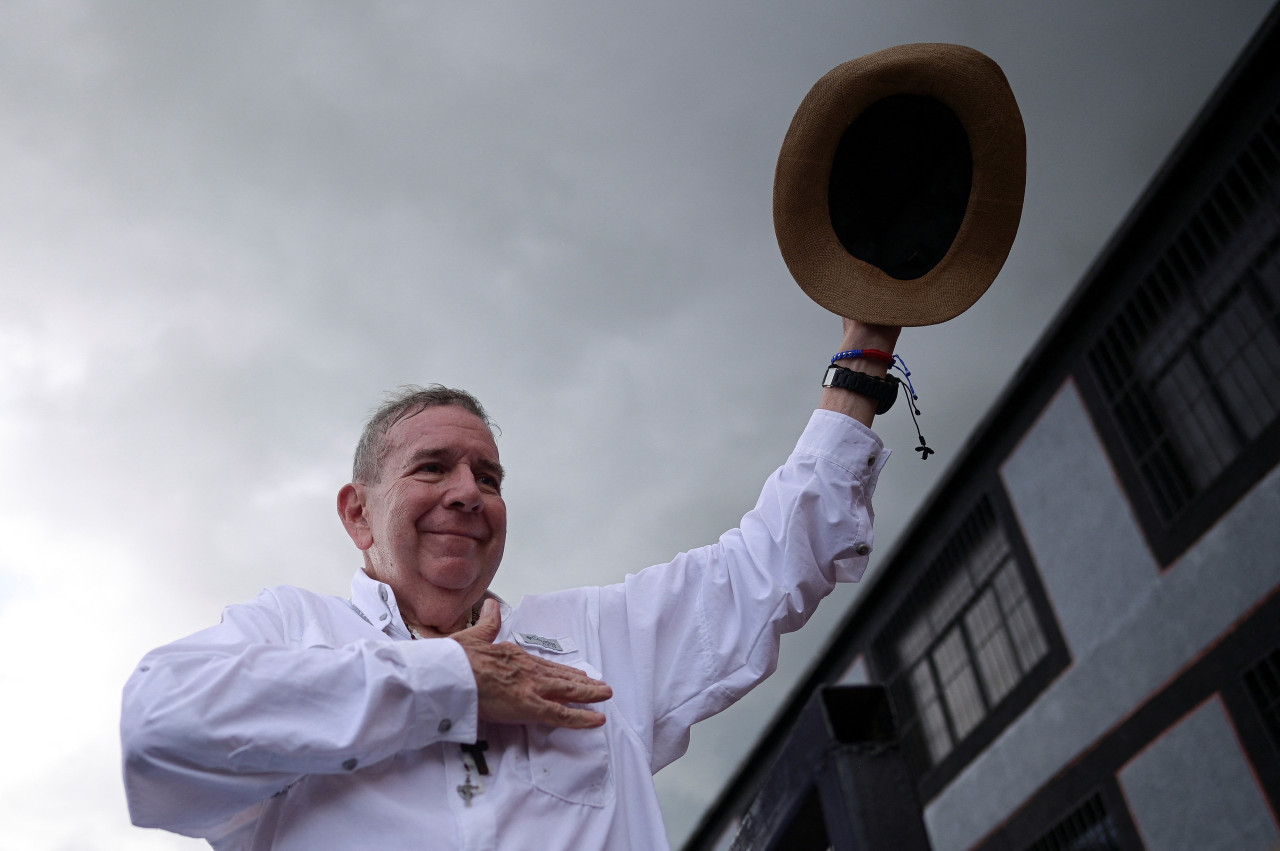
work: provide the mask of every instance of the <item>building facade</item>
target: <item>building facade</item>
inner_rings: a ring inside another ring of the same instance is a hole
[[[734,841],[739,822],[768,777],[789,759],[781,744],[815,689],[844,682],[885,685],[930,841],[935,850],[1280,849],[1280,341],[1280,13],[1273,11],[923,509],[792,698],[685,848],[793,847],[779,834],[769,843]]]

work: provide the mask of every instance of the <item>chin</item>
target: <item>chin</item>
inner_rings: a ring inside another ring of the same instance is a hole
[[[436,567],[422,573],[423,578],[433,587],[450,592],[461,593],[476,588],[478,583],[482,582],[485,571],[472,565],[453,567]]]

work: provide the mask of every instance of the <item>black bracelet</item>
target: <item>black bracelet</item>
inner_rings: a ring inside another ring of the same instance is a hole
[[[890,410],[897,398],[900,382],[896,377],[891,375],[881,378],[842,367],[833,364],[826,369],[822,383],[823,387],[836,387],[866,396],[877,402],[876,414],[883,414]]]

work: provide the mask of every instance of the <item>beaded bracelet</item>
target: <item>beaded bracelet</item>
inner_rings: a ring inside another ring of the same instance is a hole
[[[837,360],[863,358],[879,361],[889,366],[894,365],[894,359],[893,355],[877,349],[854,349],[836,353],[830,360],[833,365]]]

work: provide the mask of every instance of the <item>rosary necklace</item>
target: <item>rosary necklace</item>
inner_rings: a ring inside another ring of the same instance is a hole
[[[489,769],[483,753],[490,747],[487,740],[480,738],[473,744],[461,744],[464,768],[466,774],[464,784],[457,787],[457,791],[464,801],[466,806],[470,808],[472,796],[483,793],[483,783],[477,779],[476,784],[472,785],[471,774],[474,770],[478,776],[488,776]],[[479,616],[479,604],[472,609],[468,623],[468,627],[474,626]]]
[[[471,807],[472,798],[484,792],[483,782],[478,778],[489,775],[489,769],[484,753],[489,747],[487,740],[480,738],[473,744],[460,744],[465,775],[463,783],[455,788],[467,807]],[[472,608],[467,624],[468,628],[474,626],[479,618],[479,603]],[[413,639],[422,639],[414,628],[410,627],[409,631]],[[473,771],[477,777],[473,783]]]
[[[473,785],[472,776],[473,771],[479,776],[487,776],[490,772],[483,752],[488,749],[488,741],[479,738],[474,744],[460,744],[465,774],[464,784],[457,786],[457,792],[464,801],[466,806],[470,808],[472,799],[475,795],[482,794],[484,790],[483,783],[478,778]]]

